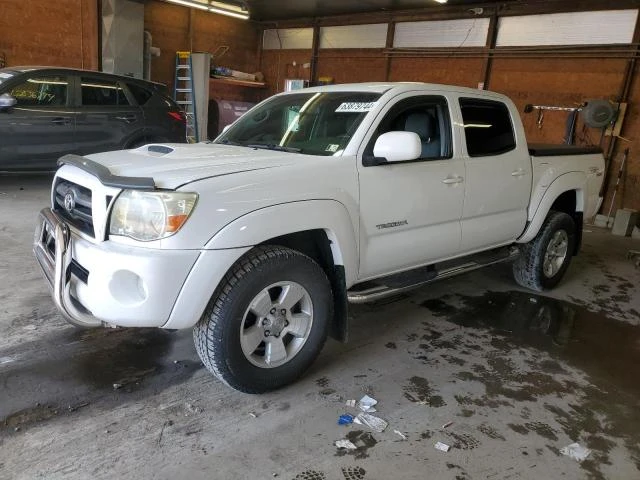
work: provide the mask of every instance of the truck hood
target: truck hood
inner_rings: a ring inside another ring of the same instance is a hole
[[[158,188],[175,189],[192,182],[207,178],[256,170],[277,168],[293,164],[305,160],[312,160],[318,158],[313,156],[269,150],[218,144],[197,143],[188,145],[184,144],[148,145],[137,149],[107,152],[87,156],[87,158],[106,166],[114,175],[129,177],[152,177]]]

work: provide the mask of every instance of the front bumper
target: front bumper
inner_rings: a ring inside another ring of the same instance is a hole
[[[202,252],[198,250],[165,250],[127,246],[111,242],[94,243],[73,232],[62,218],[47,207],[40,213],[34,239],[34,254],[51,289],[55,304],[65,318],[74,325],[88,327],[108,325],[146,327],[161,327],[168,322],[181,292]],[[184,323],[195,323],[198,318],[194,317]],[[209,296],[214,287],[208,284]],[[201,311],[191,315],[199,315]]]

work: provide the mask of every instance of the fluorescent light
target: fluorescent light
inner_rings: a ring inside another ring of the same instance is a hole
[[[438,3],[443,4],[447,3],[448,0],[434,0]]]
[[[211,12],[229,16],[245,20],[249,19],[249,15],[245,13],[235,12],[230,11],[225,9],[220,9],[212,6],[207,9]]]
[[[218,2],[211,2],[217,6],[214,6],[204,2],[193,0],[164,0],[168,2],[188,7],[195,8],[215,13],[245,20],[249,19],[249,15],[241,10],[240,8],[233,5],[229,5]],[[225,8],[219,8],[223,6]],[[236,7],[238,11],[235,11]]]
[[[168,2],[184,6],[201,9],[204,10],[208,10],[208,6],[204,4],[187,0],[165,0],[168,1]]]

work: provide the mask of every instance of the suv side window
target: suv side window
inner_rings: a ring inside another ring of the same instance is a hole
[[[113,81],[84,77],[81,77],[81,97],[83,106],[128,106],[130,104],[122,88],[117,82]]]
[[[138,105],[141,106],[145,105],[151,98],[153,95],[149,90],[142,87],[136,84],[131,83],[127,83],[127,87],[135,99]]]
[[[8,93],[17,100],[17,106],[41,107],[44,106],[65,106],[67,102],[68,90],[68,80],[66,76],[34,76],[29,78],[25,81],[13,87]]]
[[[477,99],[461,98],[460,104],[464,126],[467,150],[470,157],[477,157],[499,155],[510,151],[516,148],[516,144],[513,127],[509,110],[503,102]]]
[[[452,154],[451,131],[451,126],[447,102],[444,97],[432,96],[415,96],[400,101],[390,109],[378,126],[364,153],[365,157],[372,156],[375,143],[378,137],[385,133],[393,131],[405,131],[417,133],[422,143],[422,153],[419,160],[431,160],[451,158]]]

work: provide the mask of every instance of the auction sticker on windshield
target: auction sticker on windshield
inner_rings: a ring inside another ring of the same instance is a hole
[[[356,113],[365,112],[369,112],[376,106],[377,102],[345,102],[340,105],[334,112],[352,112]]]

